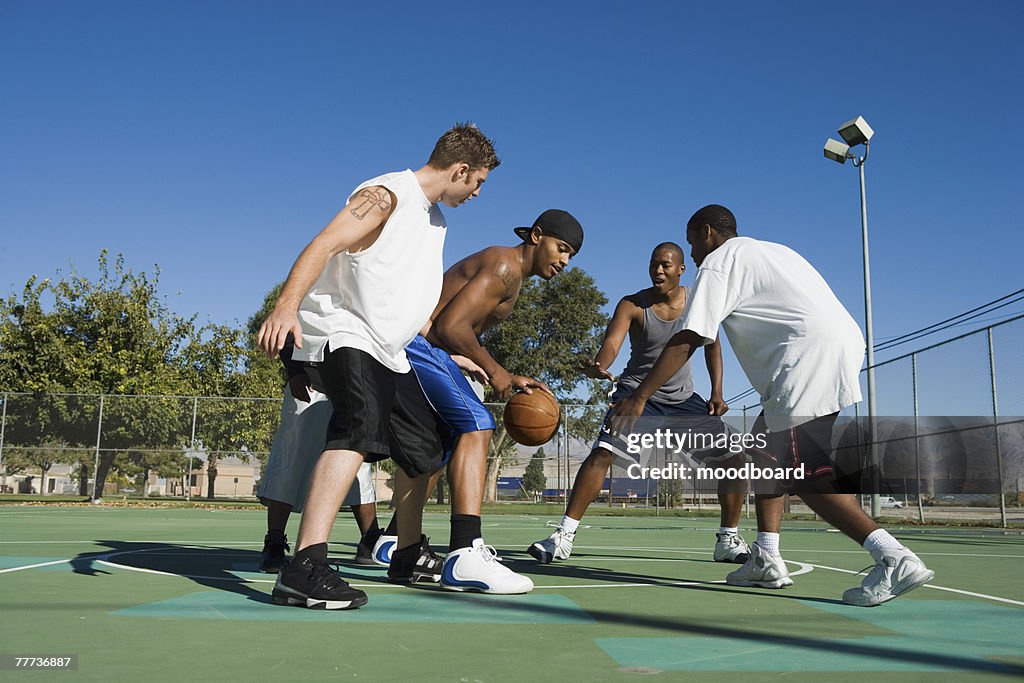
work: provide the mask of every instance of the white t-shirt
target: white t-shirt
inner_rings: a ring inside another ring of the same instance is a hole
[[[688,305],[683,314],[683,327],[704,337],[706,344],[714,340],[720,324],[752,387],[759,392],[769,431],[780,431],[838,411],[861,400],[858,377],[865,351],[865,341],[858,326],[821,276],[802,256],[785,246],[744,237],[734,237],[709,254],[699,269]]]
[[[411,370],[403,348],[416,336],[431,314],[439,299],[443,280],[443,247],[446,228],[444,217],[438,206],[427,199],[414,173],[408,170],[376,177],[363,183],[353,191],[349,199],[366,186],[383,186],[397,197],[396,206],[375,242],[368,248],[357,253],[341,252],[330,259],[314,286],[301,302],[298,316],[302,327],[303,348],[294,350],[293,359],[322,362],[328,342],[331,350],[348,347],[365,351],[394,372],[405,373]]]

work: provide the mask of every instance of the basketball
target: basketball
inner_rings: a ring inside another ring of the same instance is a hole
[[[507,401],[504,411],[503,418],[509,436],[517,443],[528,446],[534,446],[546,443],[555,435],[560,421],[560,411],[559,404],[553,396],[542,390],[534,389],[532,393],[518,392]]]

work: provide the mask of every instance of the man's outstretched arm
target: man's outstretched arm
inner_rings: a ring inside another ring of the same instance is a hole
[[[716,337],[715,341],[704,346],[705,360],[711,383],[711,394],[709,400],[709,414],[720,416],[725,414],[729,408],[723,397],[723,364],[720,339]]]
[[[697,348],[704,345],[705,338],[690,330],[684,330],[675,334],[666,345],[655,364],[644,379],[629,397],[613,405],[609,414],[615,431],[620,432],[630,429],[636,418],[640,416],[649,397],[676,373],[690,358]]]
[[[627,298],[623,298],[618,303],[606,330],[601,347],[594,359],[583,368],[584,375],[596,379],[615,380],[609,369],[617,356],[628,332],[637,310],[637,305]]]

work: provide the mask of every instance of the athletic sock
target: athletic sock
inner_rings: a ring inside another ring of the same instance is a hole
[[[719,530],[719,535],[733,535],[738,534],[738,527],[726,527],[722,526]]]
[[[323,564],[327,562],[328,552],[328,547],[327,543],[321,543],[308,546],[297,552],[295,556],[295,565],[298,566],[298,562],[307,557],[315,563]]]
[[[397,514],[394,514],[391,519],[383,534],[389,536],[397,536]]]
[[[563,531],[573,534],[577,531],[580,521],[572,518],[567,515],[564,515],[560,525]]]
[[[450,552],[463,548],[471,547],[475,539],[482,538],[481,523],[481,517],[476,515],[454,514],[451,517],[451,531],[449,549]]]
[[[396,548],[393,554],[408,554],[414,551],[418,554],[419,550],[419,547],[423,540],[423,535],[418,540],[411,544],[401,548]]]
[[[782,557],[779,550],[780,540],[780,533],[764,532],[758,531],[756,543],[760,548],[770,555],[776,557]]]
[[[868,535],[863,544],[865,550],[872,552],[877,550],[890,549],[900,549],[905,547],[902,544],[884,529],[879,528]]]
[[[271,529],[267,531],[266,539],[267,541],[274,542],[284,543],[286,539],[285,531],[281,529]]]

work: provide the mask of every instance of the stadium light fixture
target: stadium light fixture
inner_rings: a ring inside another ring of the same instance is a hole
[[[868,143],[874,134],[873,130],[861,116],[856,117],[856,118],[841,125],[837,131],[847,144],[851,146]]]
[[[845,164],[847,158],[851,156],[849,151],[850,146],[829,137],[826,141],[824,147],[824,153],[825,157],[837,162],[841,164]]]
[[[859,170],[860,186],[865,317],[865,331],[867,351],[867,383],[870,455],[869,466],[876,479],[879,465],[879,456],[875,439],[876,408],[874,362],[874,350],[867,215],[864,166],[869,154],[870,141],[875,133],[862,116],[857,117],[841,125],[837,131],[846,144],[830,138],[826,142],[824,148],[825,157],[842,164],[848,159],[852,159],[853,165]],[[876,487],[872,492],[871,501],[871,515],[876,518],[880,513],[880,497]],[[864,145],[863,156],[858,156],[849,149],[858,145]]]

